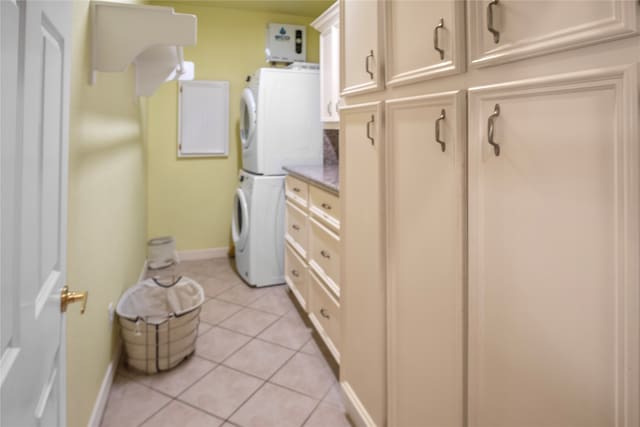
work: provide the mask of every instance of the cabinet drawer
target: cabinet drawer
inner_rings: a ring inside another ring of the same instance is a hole
[[[340,202],[339,197],[326,191],[314,186],[310,186],[310,211],[313,216],[320,220],[334,230],[334,231],[339,232],[340,226]]]
[[[293,248],[289,245],[285,243],[285,281],[302,307],[306,310],[308,310],[308,295],[309,291],[308,278],[308,270],[304,261],[298,256]]]
[[[308,239],[307,225],[308,219],[306,213],[301,210],[288,200],[286,203],[286,230],[285,239],[299,252],[302,257],[306,259],[307,255]]]
[[[326,283],[339,299],[340,293],[339,285],[340,261],[340,252],[339,237],[315,220],[310,218],[310,235],[309,254],[310,266]]]
[[[308,198],[309,188],[307,183],[291,176],[287,176],[285,180],[285,190],[287,198],[299,204],[303,207],[306,208],[308,204]]]
[[[309,271],[309,317],[338,363],[340,359],[340,308],[339,304],[322,284],[321,280],[313,273]]]

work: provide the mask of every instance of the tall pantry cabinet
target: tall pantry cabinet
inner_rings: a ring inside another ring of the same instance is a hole
[[[341,0],[342,93],[346,106],[341,109],[341,199],[345,223],[342,241],[342,351],[341,380],[349,413],[355,424],[397,427],[632,426],[640,425],[640,272],[640,152],[639,119],[640,7],[637,1],[617,0],[540,2],[497,0],[467,1]]]

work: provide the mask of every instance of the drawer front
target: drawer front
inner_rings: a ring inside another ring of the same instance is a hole
[[[307,256],[308,238],[308,233],[307,229],[308,218],[306,214],[301,210],[289,201],[287,201],[286,218],[286,224],[287,226],[285,238],[300,254],[305,260]]]
[[[287,198],[294,201],[299,204],[305,208],[308,206],[309,188],[307,183],[291,176],[287,176],[285,180],[285,190]]]
[[[326,282],[328,286],[336,295],[339,299],[340,253],[339,237],[314,219],[310,219],[310,236],[309,255],[310,265],[322,279]]]
[[[320,279],[313,273],[309,271],[309,314],[312,321],[318,330],[319,333],[338,362],[340,357],[340,308],[339,303],[335,300],[331,294],[323,285]]]
[[[335,195],[316,187],[312,186],[310,188],[310,210],[313,215],[327,225],[331,227],[334,231],[339,232],[340,226],[340,202],[339,197]]]
[[[289,244],[285,244],[285,278],[286,282],[292,291],[298,301],[303,308],[308,311],[308,295],[309,291],[308,276],[308,270],[303,260],[298,256],[293,248]]]

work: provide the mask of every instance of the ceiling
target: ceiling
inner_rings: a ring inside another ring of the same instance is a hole
[[[317,17],[337,0],[235,0],[201,0],[197,1],[191,0],[174,0],[173,3],[178,3],[191,4],[201,6],[207,6],[229,8],[252,10],[301,16],[313,17]]]

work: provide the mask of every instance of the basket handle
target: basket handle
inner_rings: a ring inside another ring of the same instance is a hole
[[[173,282],[167,285],[160,283],[156,277],[152,278],[153,282],[157,285],[164,288],[169,288],[175,286],[182,278],[182,276],[178,276],[176,280]]]

